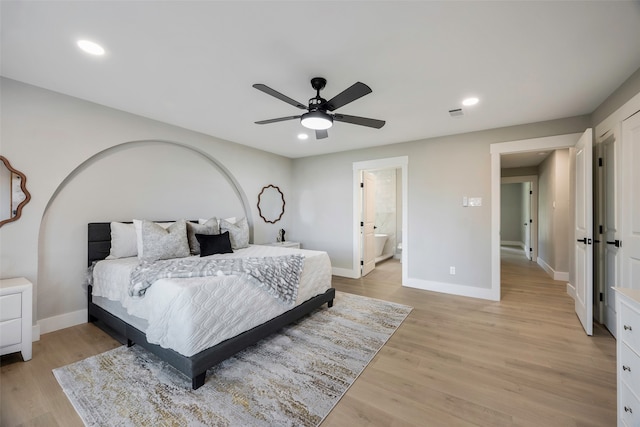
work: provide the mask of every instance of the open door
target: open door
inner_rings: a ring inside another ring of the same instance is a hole
[[[640,111],[623,121],[622,126],[622,136],[621,143],[623,163],[623,170],[622,185],[623,189],[622,234],[622,240],[619,244],[622,252],[622,282],[618,285],[627,288],[640,289],[640,166],[640,120]]]
[[[593,335],[593,306],[592,302],[593,294],[593,213],[592,209],[593,203],[592,186],[592,129],[587,129],[575,146],[573,162],[575,166],[575,193],[574,197],[575,207],[574,235],[575,285],[575,310],[587,335]]]
[[[363,174],[363,189],[362,193],[363,197],[362,216],[362,270],[361,275],[365,276],[375,268],[375,190],[375,175],[365,171]]]

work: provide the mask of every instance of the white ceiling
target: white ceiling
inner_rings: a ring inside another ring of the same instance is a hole
[[[1,1],[1,72],[3,76],[292,158],[588,114],[640,67],[640,1],[502,1],[294,1]],[[295,136],[304,129],[297,120],[258,126],[254,121],[298,114],[302,111],[252,88],[253,83],[262,83],[304,104],[315,94],[308,81],[317,75],[329,80],[322,94],[327,100],[359,80],[371,87],[374,92],[336,111],[341,113],[387,120],[387,124],[379,130],[336,122],[327,139],[300,141]],[[81,37],[101,43],[108,52],[102,57],[90,57],[78,50],[74,42]],[[447,110],[461,107],[461,100],[471,94],[480,98],[479,105],[464,108],[464,116],[452,119]]]

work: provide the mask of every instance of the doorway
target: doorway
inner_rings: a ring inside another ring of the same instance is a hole
[[[375,245],[364,245],[363,232],[364,222],[362,214],[363,210],[363,194],[361,183],[364,172],[379,173],[384,176],[394,177],[394,191],[397,196],[393,199],[398,201],[394,207],[385,210],[392,211],[394,220],[389,220],[393,216],[384,214],[373,222],[379,222],[381,229],[374,229],[374,234],[387,234],[382,250],[400,259],[402,267],[402,283],[404,283],[407,276],[409,245],[407,234],[407,190],[408,168],[408,156],[357,162],[353,162],[353,219],[354,223],[353,246],[353,270],[351,278],[362,278],[365,257],[364,250],[375,251]],[[377,258],[375,253],[365,258]],[[390,200],[382,202],[389,204]],[[393,234],[393,239],[387,238]]]
[[[517,243],[522,244],[525,255],[530,261],[537,262],[538,250],[538,175],[523,175],[525,176],[501,177],[501,185],[520,184],[522,190],[520,216],[517,223],[519,227],[520,235],[520,239]],[[508,236],[504,236],[501,231],[501,244],[511,240]],[[501,219],[504,215],[504,203],[501,203]],[[504,224],[501,220],[501,229],[504,228]],[[503,198],[501,193],[501,202],[504,202]]]
[[[522,140],[501,143],[491,144],[490,150],[491,154],[491,181],[492,209],[491,213],[492,219],[491,255],[492,265],[492,285],[491,289],[492,299],[500,301],[500,202],[501,204],[500,191],[502,182],[501,171],[501,156],[509,154],[546,151],[574,147],[581,133],[571,134]]]

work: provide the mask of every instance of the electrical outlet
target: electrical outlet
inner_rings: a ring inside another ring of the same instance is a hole
[[[454,275],[456,274],[455,267],[456,266],[450,266],[450,270],[449,273],[450,275]]]

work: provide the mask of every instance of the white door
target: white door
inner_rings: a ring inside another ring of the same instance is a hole
[[[362,276],[365,276],[375,268],[375,238],[374,234],[375,220],[375,176],[371,173],[367,172],[363,172],[363,184],[362,233]]]
[[[531,200],[532,195],[531,182],[527,182],[523,184],[524,186],[524,204],[525,220],[524,224],[525,230],[525,255],[530,261],[532,258],[531,227],[532,223]]]
[[[587,129],[576,144],[574,152],[575,178],[575,220],[574,237],[575,269],[575,310],[587,334],[592,336],[593,322],[593,247],[592,234],[593,230],[592,193],[592,129]]]
[[[622,126],[621,152],[622,162],[622,242],[621,246],[622,258],[622,274],[621,287],[640,289],[640,155],[640,111],[623,121]]]
[[[612,334],[616,337],[615,302],[615,293],[611,288],[618,285],[618,280],[621,267],[620,232],[620,221],[616,195],[619,188],[616,177],[618,169],[616,165],[619,146],[616,136],[613,132],[602,144],[602,212],[603,216],[601,241],[603,261],[603,318],[603,322]]]

